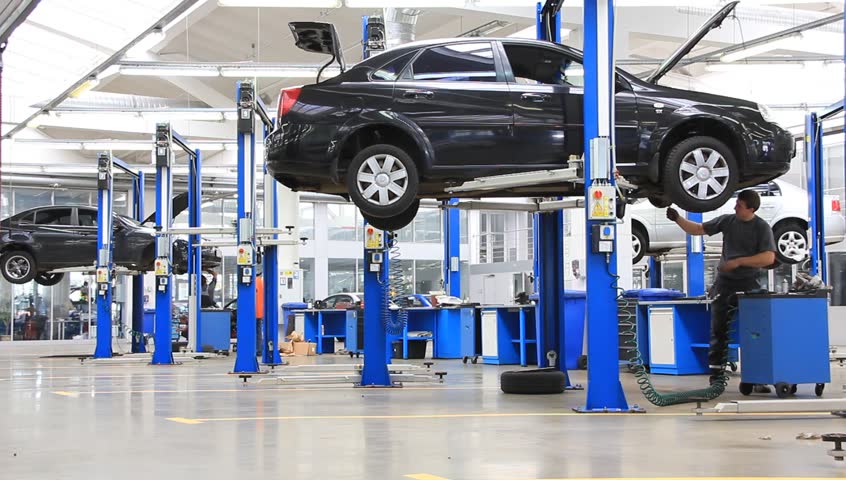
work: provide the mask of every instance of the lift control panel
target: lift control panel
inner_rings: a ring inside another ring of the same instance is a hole
[[[597,224],[590,226],[592,227],[591,244],[593,253],[602,253],[609,254],[613,252],[614,248],[615,228],[615,224]]]
[[[364,246],[365,250],[384,250],[385,244],[384,232],[369,225],[365,228],[365,235]]]
[[[588,204],[588,220],[615,220],[616,216],[616,188],[612,185],[593,185],[589,187]]]

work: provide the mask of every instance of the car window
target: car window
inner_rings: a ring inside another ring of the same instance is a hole
[[[332,295],[334,296],[327,297],[324,301],[326,308],[334,308],[335,304],[337,300],[337,296]]]
[[[39,225],[71,225],[72,212],[72,208],[58,208],[56,209],[47,209],[36,212],[35,219],[35,223]]]
[[[579,87],[584,87],[584,70],[582,64],[575,59],[565,53],[547,48],[528,45],[503,44],[516,84],[528,84],[557,85]]]
[[[400,75],[414,52],[410,52],[390,61],[375,71],[371,75],[371,80],[376,81],[395,81]]]
[[[439,46],[427,49],[415,60],[412,66],[412,79],[417,80],[440,81],[476,81],[493,82],[497,80],[496,69],[491,44],[486,42]]]
[[[98,223],[97,215],[97,211],[85,210],[80,209],[78,212],[78,220],[80,226],[92,227],[96,227]]]
[[[32,224],[33,222],[34,213],[27,213],[29,214],[22,215],[13,219],[20,224]]]

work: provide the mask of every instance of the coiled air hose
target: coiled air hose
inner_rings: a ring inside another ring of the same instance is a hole
[[[400,261],[400,251],[396,235],[392,232],[385,232],[389,248],[388,277],[386,282],[380,282],[384,299],[384,307],[382,313],[382,323],[387,333],[393,335],[402,335],[408,320],[408,287]],[[400,308],[391,308],[392,303]]]
[[[637,325],[635,307],[635,302],[624,296],[624,290],[618,286],[619,276],[609,271],[614,279],[611,286],[618,292],[617,296],[620,314],[620,322],[624,327],[622,333],[626,337],[625,345],[631,349],[630,366],[635,376],[638,386],[645,397],[653,404],[660,407],[707,400],[712,400],[720,396],[724,392],[729,380],[726,370],[729,348],[726,344],[720,370],[709,387],[695,390],[665,393],[659,392],[652,384],[650,376],[644,364],[637,340]],[[737,309],[735,300],[729,302],[728,316],[729,320],[727,338],[731,338],[734,318],[734,313]]]

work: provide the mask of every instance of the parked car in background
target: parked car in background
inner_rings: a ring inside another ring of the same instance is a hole
[[[0,274],[12,284],[24,284],[33,280],[42,285],[48,286],[57,284],[63,279],[65,273],[51,271],[56,269],[78,267],[92,267],[97,261],[97,232],[98,212],[95,207],[68,205],[32,208],[0,221]],[[153,271],[155,257],[155,230],[127,216],[114,214],[113,219],[113,258],[116,266],[138,271]],[[188,241],[178,239],[173,242],[172,258],[174,274],[184,274],[187,270]],[[221,264],[221,255],[217,249],[204,247],[202,251],[204,268],[215,268]]]
[[[753,187],[761,197],[761,207],[756,214],[766,220],[772,227],[777,248],[776,255],[779,262],[785,264],[793,264],[801,262],[808,256],[809,244],[807,239],[808,223],[808,191],[780,180],[776,180]],[[660,253],[675,248],[686,248],[686,236],[680,228],[666,218],[665,210],[653,207],[649,202],[639,202],[629,207],[632,223],[633,263],[637,263],[645,255]],[[846,234],[846,226],[839,196],[825,194],[824,199],[825,212],[825,243],[830,244],[843,241]],[[703,220],[707,221],[723,214],[733,214],[734,201],[729,201],[717,210],[703,214]],[[720,234],[712,237],[706,237],[706,246],[720,246],[722,238]]]
[[[582,157],[584,150],[584,76],[582,52],[556,43],[514,38],[460,38],[409,43],[370,58],[333,78],[311,85],[281,90],[276,127],[266,140],[267,169],[277,180],[292,189],[342,195],[351,199],[369,223],[384,230],[397,230],[412,221],[423,198],[581,195],[583,183],[553,183],[461,194],[447,193],[444,189],[479,177],[564,168],[571,157]],[[619,172],[636,187],[635,196],[646,197],[657,206],[676,204],[689,211],[706,212],[722,206],[736,189],[768,181],[787,172],[796,148],[791,134],[771,121],[766,108],[749,101],[661,86],[656,83],[712,29],[718,27],[731,11],[728,7],[713,17],[646,81],[618,69],[616,73],[616,159]],[[343,66],[341,44],[331,23],[296,22],[289,24],[299,49],[331,55]]]

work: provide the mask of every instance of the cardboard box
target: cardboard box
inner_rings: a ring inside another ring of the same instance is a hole
[[[300,356],[311,356],[316,355],[316,343],[308,342],[294,342],[293,345],[294,354]]]
[[[280,353],[289,353],[287,354],[293,353],[293,342],[289,341],[282,341],[284,342],[280,342],[279,349],[280,349]]]

